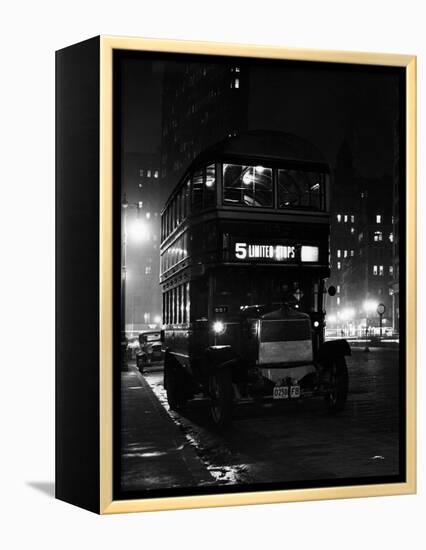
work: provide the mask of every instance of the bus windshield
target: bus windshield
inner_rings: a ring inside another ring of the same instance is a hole
[[[224,204],[257,207],[274,207],[274,178],[277,183],[277,207],[281,209],[291,209],[298,208],[316,210],[325,210],[324,183],[325,175],[321,173],[298,169],[275,169],[259,165],[223,164],[223,190]],[[272,178],[275,171],[276,177]]]

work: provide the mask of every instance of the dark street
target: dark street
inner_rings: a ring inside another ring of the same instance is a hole
[[[363,352],[361,348],[355,348],[348,360],[350,387],[346,409],[336,416],[330,415],[321,399],[298,401],[276,406],[243,405],[236,409],[233,426],[222,434],[213,431],[208,423],[205,402],[192,403],[183,417],[169,410],[165,391],[162,385],[162,369],[153,369],[142,377],[134,365],[122,374],[122,489],[127,490],[145,490],[153,487],[160,488],[196,486],[313,480],[393,475],[398,473],[398,350],[371,348],[370,354]]]

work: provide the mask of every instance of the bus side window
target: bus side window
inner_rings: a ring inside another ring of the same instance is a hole
[[[202,209],[203,203],[203,171],[199,170],[194,173],[192,179],[192,211],[196,212]]]
[[[205,174],[204,202],[204,207],[214,206],[216,202],[216,181],[215,164],[210,164],[212,165],[207,166]]]
[[[190,194],[191,186],[190,179],[188,179],[185,185],[184,190],[184,205],[185,217],[189,215],[191,211],[190,204]]]

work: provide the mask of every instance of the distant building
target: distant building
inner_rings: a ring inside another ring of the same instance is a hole
[[[192,160],[207,147],[229,136],[247,129],[248,120],[248,94],[249,80],[246,67],[240,64],[210,63],[187,63],[178,65],[168,64],[164,75],[162,121],[161,179],[166,183],[164,187],[169,193]]]
[[[127,195],[123,199],[129,204],[125,210],[127,235],[126,256],[127,271],[126,286],[126,328],[130,331],[138,331],[161,321],[162,302],[159,287],[159,265],[160,215],[162,206],[160,172],[160,154],[125,153],[123,158],[122,173]]]
[[[400,154],[399,147],[400,140],[399,131],[399,120],[396,116],[394,127],[394,160],[393,183],[393,216],[392,220],[393,226],[393,277],[390,285],[390,289],[392,297],[393,327],[395,332],[399,333],[399,321],[400,317],[399,302],[399,276],[400,272],[399,249],[400,242],[399,235],[399,207],[400,209],[399,192],[400,166],[399,159]]]
[[[331,206],[331,273],[330,284],[334,285],[337,291],[335,297],[327,297],[327,312],[329,321],[328,328],[338,327],[346,333],[361,335],[367,327],[378,327],[379,317],[375,308],[371,312],[371,304],[383,303],[386,307],[383,328],[391,328],[393,324],[393,310],[391,293],[389,289],[394,276],[392,210],[392,179],[388,177],[369,179],[356,176],[354,172],[351,151],[346,141],[340,149],[336,164]]]

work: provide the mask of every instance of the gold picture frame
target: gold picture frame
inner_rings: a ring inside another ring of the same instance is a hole
[[[99,309],[99,513],[103,514],[256,504],[408,494],[416,492],[416,56],[409,55],[298,49],[270,46],[264,46],[105,36],[100,36],[99,41],[100,61],[99,120]],[[128,50],[163,53],[196,54],[284,60],[390,66],[404,68],[406,77],[406,255],[406,406],[406,481],[397,483],[263,491],[139,499],[113,500],[113,306],[113,138],[113,54],[115,50]]]

